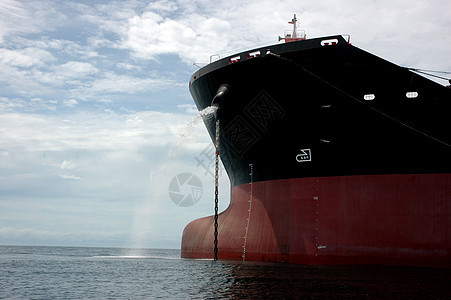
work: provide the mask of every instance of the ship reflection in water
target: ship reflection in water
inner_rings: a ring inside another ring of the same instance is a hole
[[[446,269],[440,269],[396,266],[368,265],[340,266],[315,266],[272,263],[239,262],[233,261],[211,262],[209,273],[218,275],[211,278],[210,287],[212,292],[203,296],[216,298],[239,299],[316,299],[345,298],[392,299],[445,299],[451,297],[451,271]]]

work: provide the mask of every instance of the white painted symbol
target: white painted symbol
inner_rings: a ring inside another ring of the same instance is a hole
[[[296,161],[299,162],[304,162],[311,161],[311,149],[300,149],[301,152],[300,153],[296,155]]]

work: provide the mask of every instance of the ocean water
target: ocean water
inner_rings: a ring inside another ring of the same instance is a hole
[[[0,246],[0,299],[196,299],[320,299],[343,298],[372,299],[451,299],[451,270],[442,269],[383,266],[311,266],[283,264],[180,259],[180,250],[101,248],[63,247]]]

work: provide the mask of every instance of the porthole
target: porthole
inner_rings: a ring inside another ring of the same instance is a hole
[[[406,97],[411,99],[419,97],[418,96],[418,92],[407,92],[406,95]]]
[[[363,100],[370,101],[375,99],[375,95],[373,94],[365,94],[363,98],[365,99]]]

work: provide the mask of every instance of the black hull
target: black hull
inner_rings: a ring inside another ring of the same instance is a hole
[[[221,157],[233,186],[249,182],[248,165],[253,164],[255,181],[322,176],[390,174],[449,173],[451,169],[449,128],[451,128],[451,90],[353,46],[349,44],[340,36],[277,45],[260,49],[260,57],[246,58],[247,53],[255,53],[255,50],[240,54],[241,60],[231,64],[227,58],[212,64],[194,74],[190,83],[190,90],[200,111],[209,106],[219,86],[226,83],[230,86],[231,94],[221,107]],[[309,149],[311,161],[298,162],[303,149]],[[331,46],[320,46],[323,40],[337,40],[339,44]],[[213,139],[214,133],[214,122],[207,122],[207,127]],[[375,96],[373,100],[364,99]]]

